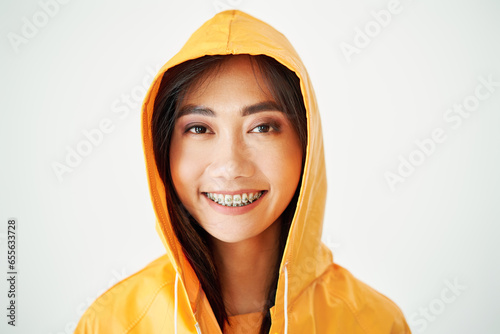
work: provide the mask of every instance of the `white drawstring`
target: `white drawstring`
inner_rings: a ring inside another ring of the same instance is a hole
[[[178,287],[179,275],[176,271],[175,286],[175,293],[174,301],[175,299],[174,305],[175,303],[174,310],[174,320],[175,334],[179,333],[178,332],[177,318],[178,310]],[[195,324],[196,329],[198,334],[201,334],[201,330],[197,321]]]
[[[175,286],[175,303],[174,316],[174,320],[175,334],[177,334],[177,322],[178,304],[178,285],[179,275],[176,271]]]
[[[286,266],[286,263],[284,267],[285,281],[284,301],[284,318],[285,323],[284,328],[284,333],[286,334],[288,331],[288,314],[287,310],[288,302],[287,304],[288,294],[288,274]]]

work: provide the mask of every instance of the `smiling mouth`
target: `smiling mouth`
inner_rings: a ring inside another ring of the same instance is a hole
[[[253,203],[259,199],[267,191],[265,190],[259,192],[253,193],[246,193],[235,195],[226,195],[214,193],[210,193],[204,192],[203,194],[209,199],[218,204],[222,206],[231,207],[243,207]]]

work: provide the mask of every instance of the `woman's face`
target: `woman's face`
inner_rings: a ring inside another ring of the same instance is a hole
[[[278,109],[256,64],[253,71],[249,56],[232,56],[216,74],[211,74],[190,88],[180,106],[180,115],[176,122],[170,145],[170,165],[172,180],[179,198],[188,211],[212,237],[225,242],[239,242],[259,235],[276,221],[288,205],[294,194],[300,178],[302,157],[301,145],[298,137],[286,115]]]

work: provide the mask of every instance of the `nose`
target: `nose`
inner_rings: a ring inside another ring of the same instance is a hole
[[[212,163],[209,165],[208,170],[209,175],[214,179],[235,180],[233,179],[240,178],[250,177],[254,174],[255,168],[254,163],[252,160],[252,156],[251,151],[241,136],[233,135],[226,135],[221,137],[216,141],[216,145],[212,152]]]

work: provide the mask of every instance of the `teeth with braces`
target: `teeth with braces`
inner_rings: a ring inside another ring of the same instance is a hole
[[[224,206],[233,207],[238,207],[245,206],[253,202],[261,197],[264,191],[254,193],[246,193],[233,195],[227,195],[212,193],[204,193],[208,198],[217,203]]]

